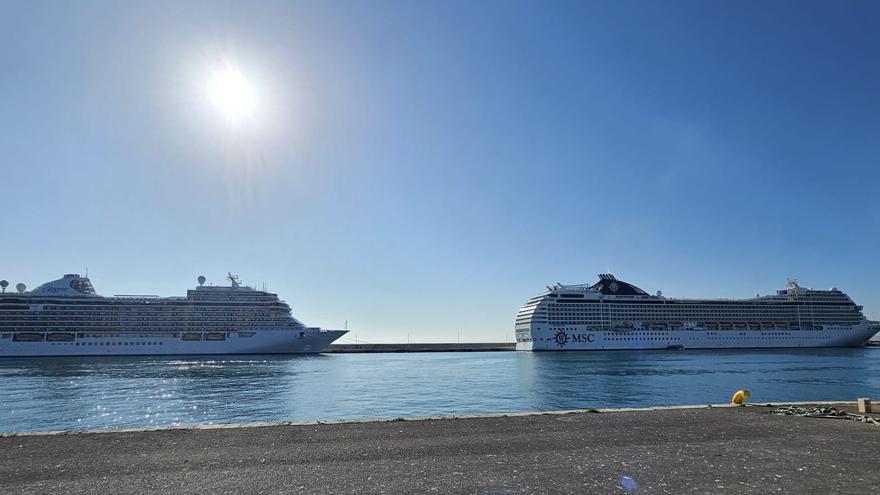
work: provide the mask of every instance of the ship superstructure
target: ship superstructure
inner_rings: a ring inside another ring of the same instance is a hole
[[[205,278],[199,276],[199,286],[187,291],[186,297],[165,297],[138,295],[105,297],[97,294],[88,277],[70,273],[27,292],[24,284],[18,284],[16,292],[7,292],[5,282],[0,284],[0,357],[21,356],[128,355],[184,355],[316,353],[344,334],[347,330],[325,330],[307,326],[292,316],[291,308],[275,294],[243,285],[230,273],[228,286],[204,286]]]
[[[860,307],[846,294],[838,289],[818,290],[800,287],[796,281],[789,281],[787,288],[770,295],[744,299],[678,299],[664,297],[659,291],[652,295],[609,274],[600,274],[598,282],[592,285],[555,285],[527,301],[518,312],[515,327],[518,350],[602,350],[635,349],[836,347],[861,346],[880,330],[880,322],[867,320]]]

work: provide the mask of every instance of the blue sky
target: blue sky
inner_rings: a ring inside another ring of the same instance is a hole
[[[876,319],[880,317],[880,170],[880,42],[872,29],[880,23],[880,5],[874,2],[419,2],[98,2],[0,2],[0,192],[0,277],[31,286],[86,267],[100,293],[181,295],[201,273],[217,284],[228,270],[279,293],[308,324],[339,328],[345,320],[363,341],[511,341],[515,311],[546,284],[592,282],[598,272],[612,272],[650,292],[682,297],[745,297],[782,288],[789,276],[806,286],[844,288]],[[218,61],[233,62],[252,83],[259,100],[252,121],[230,126],[204,97],[206,78]]]

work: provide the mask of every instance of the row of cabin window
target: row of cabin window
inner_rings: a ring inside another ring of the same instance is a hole
[[[120,342],[122,343],[110,342],[105,343],[103,342],[96,342],[80,343],[78,342],[74,345],[79,346],[111,346],[134,345],[163,345],[164,343],[160,341],[155,342]]]

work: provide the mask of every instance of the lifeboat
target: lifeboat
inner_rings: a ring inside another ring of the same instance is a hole
[[[631,323],[627,322],[622,322],[624,323],[620,323],[613,325],[612,330],[620,332],[625,332],[633,330],[633,326]]]

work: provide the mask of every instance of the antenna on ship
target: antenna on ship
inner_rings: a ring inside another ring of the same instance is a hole
[[[17,291],[20,293],[21,293],[25,292],[26,288],[26,284],[22,283],[18,283],[16,286]]]
[[[344,328],[347,332],[348,328],[348,320],[345,320],[344,327]]]
[[[198,276],[197,280],[200,286],[201,286],[205,283],[206,279],[203,275],[199,275],[201,276]]]
[[[6,293],[5,292],[6,288],[9,286],[9,282],[6,280],[0,280],[0,292]]]
[[[230,272],[228,272],[228,274],[227,279],[231,282],[231,286],[234,288],[238,288],[240,285],[239,277],[235,275],[234,275]]]

